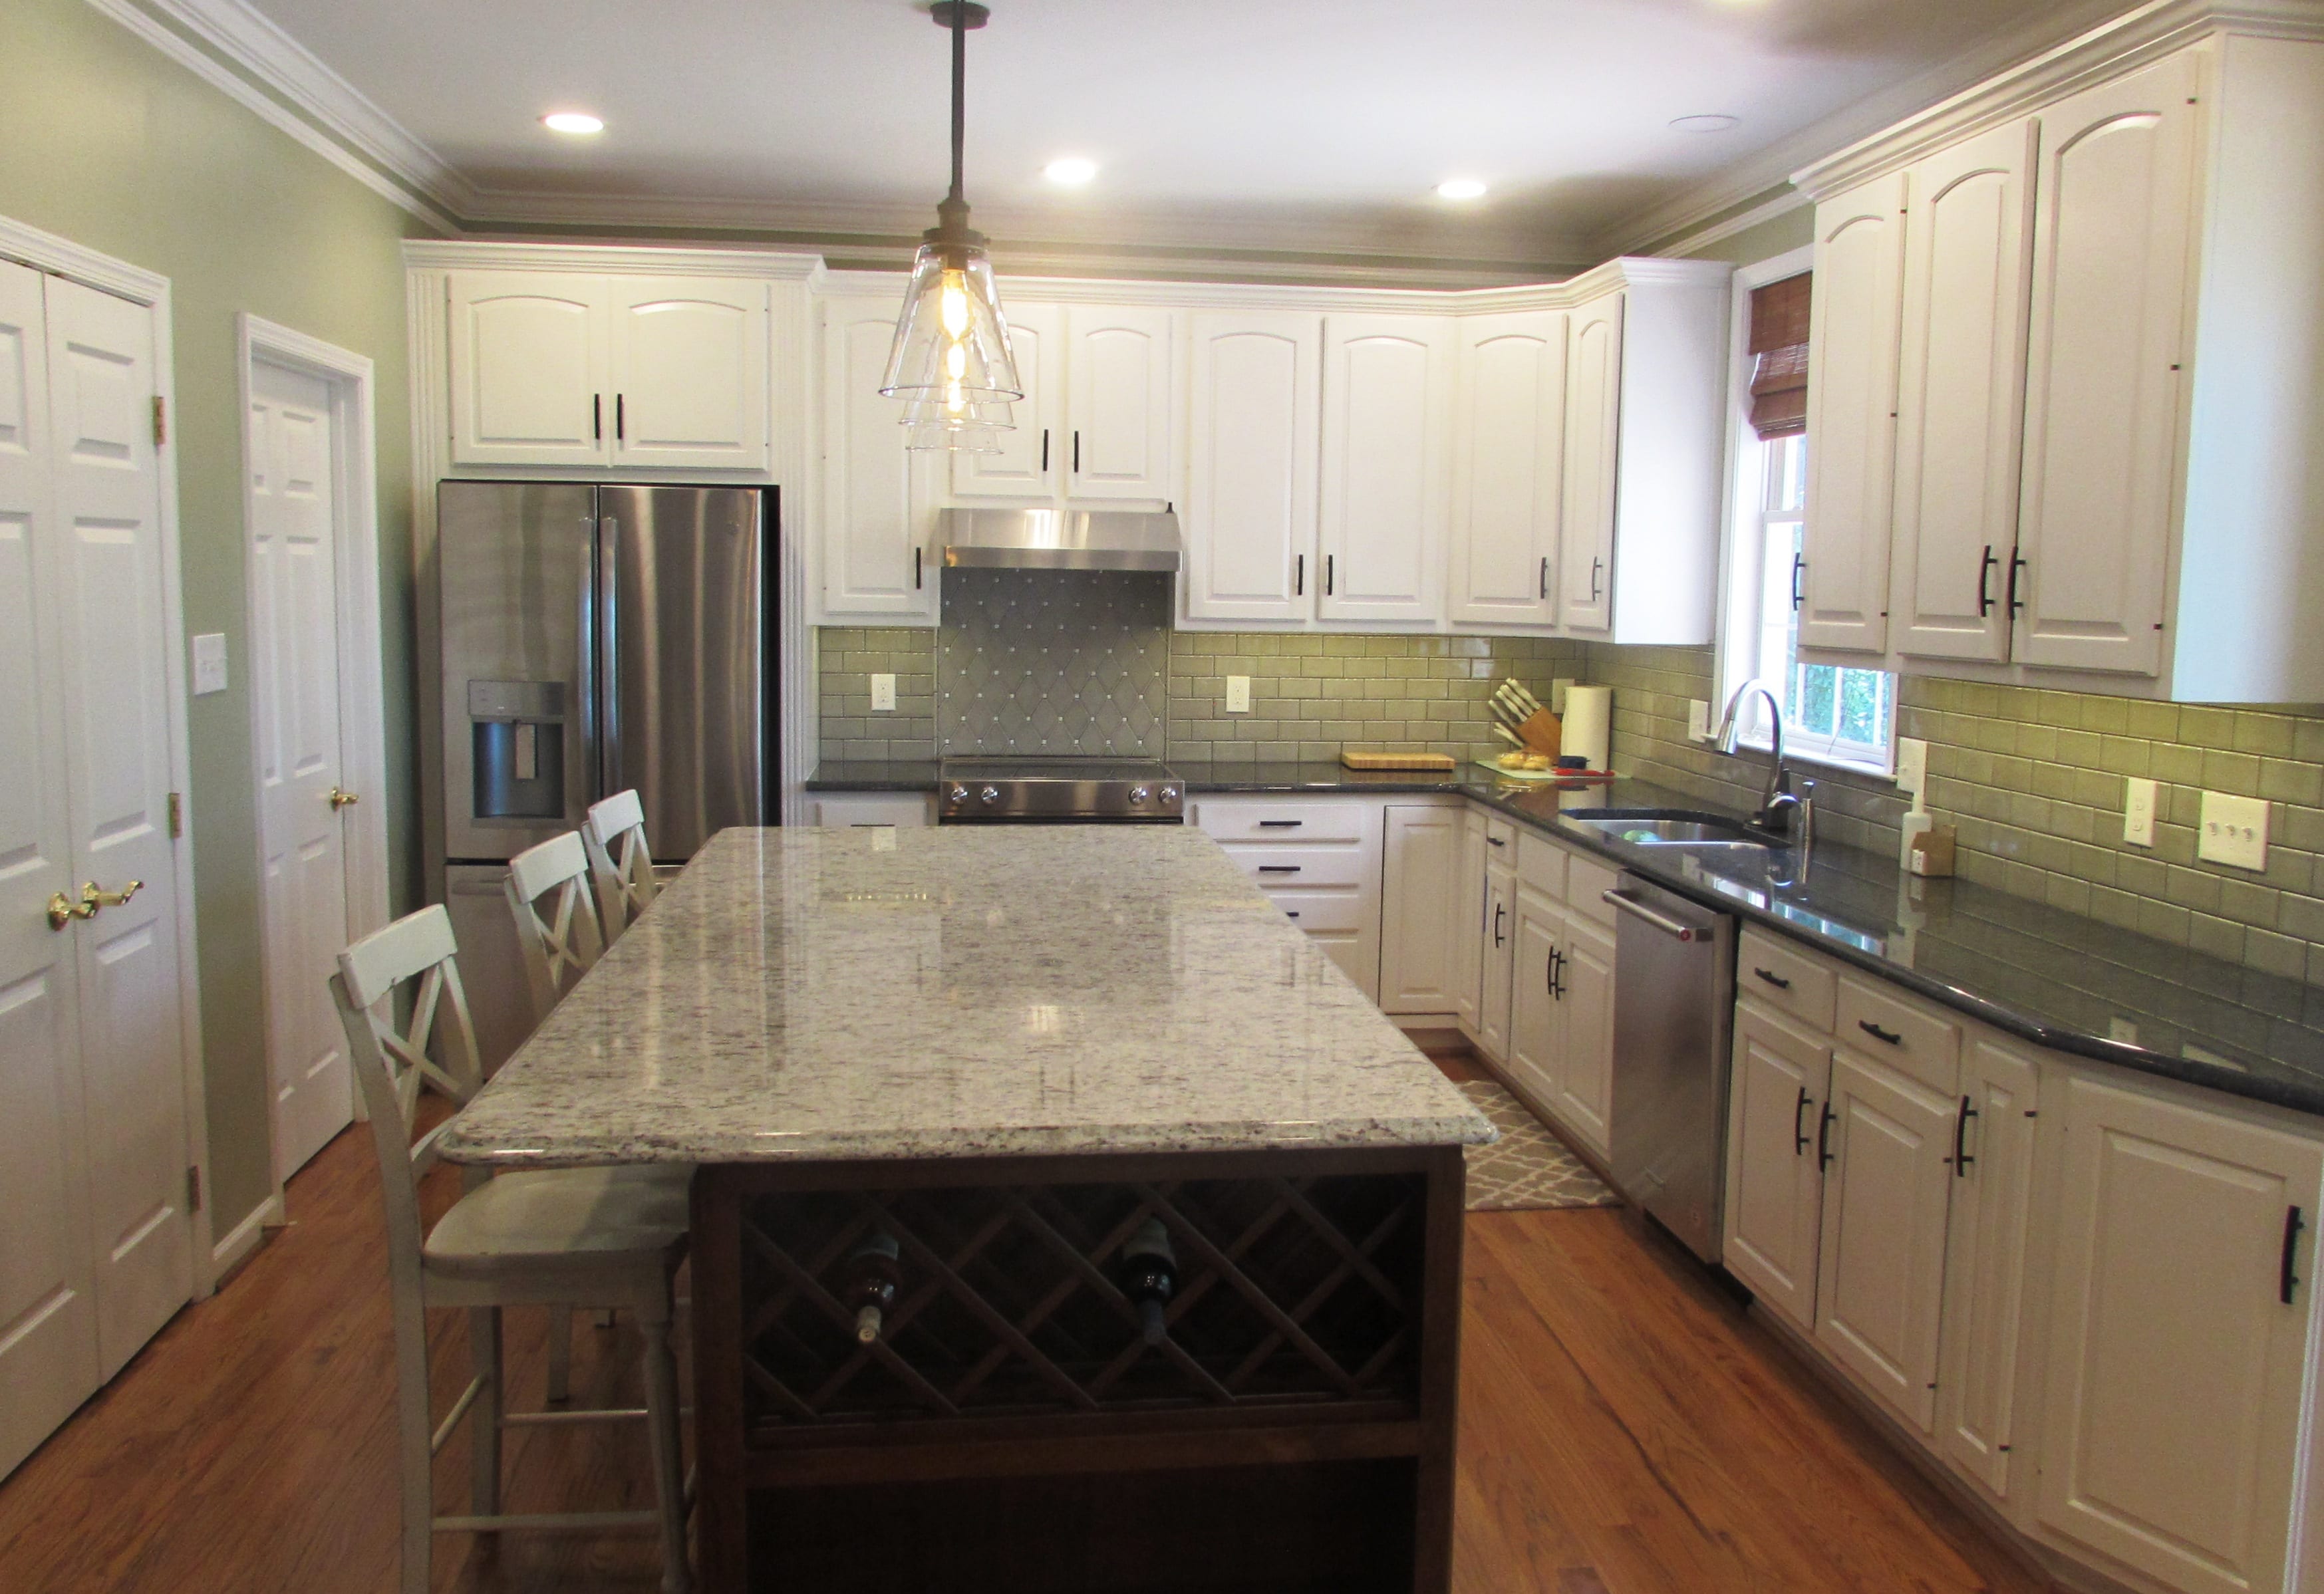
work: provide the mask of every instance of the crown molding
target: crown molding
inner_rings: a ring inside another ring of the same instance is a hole
[[[616,272],[635,275],[745,277],[816,284],[825,272],[821,254],[766,249],[698,249],[630,244],[607,244],[406,239],[401,247],[407,268],[427,270],[498,269]]]

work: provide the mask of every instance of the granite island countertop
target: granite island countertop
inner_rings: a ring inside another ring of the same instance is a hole
[[[503,1166],[904,1159],[1446,1145],[1490,1141],[1492,1127],[1206,836],[1190,828],[1129,826],[955,827],[890,830],[731,830],[715,836],[455,1120],[441,1144],[447,1160]]]

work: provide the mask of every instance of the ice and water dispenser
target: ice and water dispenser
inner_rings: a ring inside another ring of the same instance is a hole
[[[475,819],[559,819],[567,814],[565,755],[567,689],[565,682],[469,680],[467,693],[473,757],[473,815]]]

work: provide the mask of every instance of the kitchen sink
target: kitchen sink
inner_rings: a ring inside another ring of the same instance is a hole
[[[1785,845],[1784,842],[1744,823],[1711,813],[1674,809],[1600,809],[1567,810],[1559,814],[1557,822],[1592,831],[1634,846],[1678,848],[1695,852],[1737,850],[1762,852]]]

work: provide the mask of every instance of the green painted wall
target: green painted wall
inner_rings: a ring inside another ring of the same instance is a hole
[[[221,1236],[262,1202],[271,1188],[259,934],[257,850],[248,685],[235,316],[246,310],[367,355],[376,364],[379,498],[391,790],[385,791],[398,908],[411,902],[415,878],[408,416],[401,237],[428,235],[422,225],[79,0],[4,0],[0,24],[0,213],[170,277],[172,285],[180,508],[186,631],[227,635],[232,690],[190,702],[192,812],[214,1221]]]
[[[1751,227],[1688,253],[1691,257],[1723,261],[1738,266],[1755,263],[1812,244],[1813,236],[1813,207],[1803,204]],[[1731,208],[1728,214],[1738,215],[1767,201],[1792,193],[1788,183],[1761,193]]]

